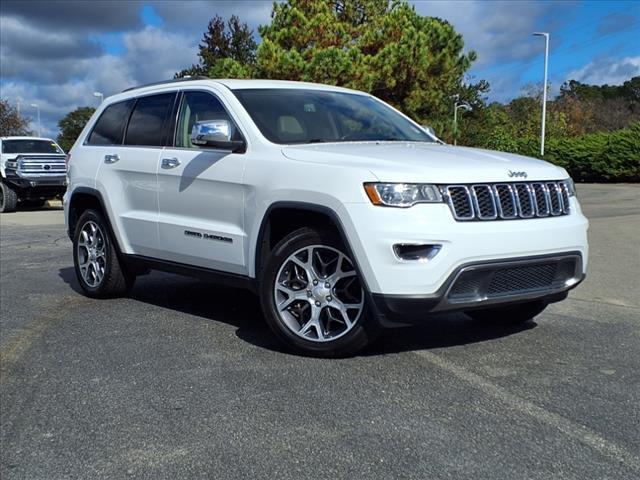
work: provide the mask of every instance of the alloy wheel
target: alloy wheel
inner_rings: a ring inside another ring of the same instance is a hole
[[[313,245],[298,250],[289,256],[282,264],[276,276],[273,292],[277,312],[282,322],[295,334],[309,341],[324,342],[335,340],[352,330],[362,315],[364,307],[364,294],[360,280],[350,259],[337,249],[323,245]]]
[[[96,287],[100,285],[104,277],[107,259],[105,237],[104,233],[98,224],[93,221],[87,221],[82,227],[78,240],[77,251],[78,264],[82,278],[89,287]]]

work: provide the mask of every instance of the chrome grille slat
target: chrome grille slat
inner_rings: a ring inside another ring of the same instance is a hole
[[[52,174],[59,175],[66,172],[66,164],[63,158],[57,157],[34,156],[32,157],[23,157],[18,159],[18,171],[23,174]]]
[[[496,198],[499,214],[502,219],[512,219],[518,216],[517,206],[515,194],[512,185],[508,184],[497,184],[493,186],[495,198]]]
[[[471,188],[471,193],[475,212],[478,218],[482,220],[495,220],[497,217],[497,210],[496,203],[492,189],[489,185],[473,185]]]
[[[457,221],[480,221],[543,218],[570,214],[568,185],[563,181],[537,181],[533,182],[474,184],[470,185],[445,185],[440,187],[441,191]]]
[[[558,182],[560,189],[562,199],[563,207],[563,213],[567,215],[570,211],[569,192],[569,187],[566,182],[562,181],[564,182]]]

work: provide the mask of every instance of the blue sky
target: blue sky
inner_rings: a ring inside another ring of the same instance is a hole
[[[27,105],[34,103],[40,105],[44,135],[57,135],[57,120],[79,106],[96,105],[95,90],[108,96],[133,85],[171,78],[174,72],[197,62],[197,47],[209,19],[216,14],[227,17],[235,13],[255,30],[270,19],[271,1],[251,0],[222,0],[160,1],[118,0],[86,2],[31,0],[3,0],[0,7],[0,95],[13,103],[20,101],[24,111],[35,117]],[[447,19],[464,36],[466,48],[475,50],[479,58],[468,74],[475,79],[487,79],[491,85],[490,100],[506,102],[518,95],[527,83],[540,82],[542,77],[544,40],[530,35],[535,31],[550,32],[550,54],[549,77],[554,93],[568,79],[598,84],[618,84],[640,73],[640,1],[461,1],[411,0],[418,13]]]

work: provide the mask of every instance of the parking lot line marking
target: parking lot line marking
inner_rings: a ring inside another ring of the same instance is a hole
[[[429,351],[420,350],[412,352],[425,359],[431,364],[444,370],[458,378],[472,385],[486,394],[508,405],[512,408],[552,427],[575,439],[599,452],[599,453],[632,469],[640,472],[640,458],[624,448],[606,439],[597,433],[556,413],[551,412],[535,404],[509,392],[505,389],[472,372],[453,363]]]

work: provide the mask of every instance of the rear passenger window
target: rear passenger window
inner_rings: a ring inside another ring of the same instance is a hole
[[[132,99],[127,101],[116,103],[109,106],[103,112],[96,123],[87,141],[88,145],[113,145],[122,144],[125,126],[134,102]]]
[[[163,146],[165,135],[165,126],[171,112],[174,103],[175,93],[163,94],[141,97],[137,101],[130,119],[124,141],[124,145],[155,146]]]

